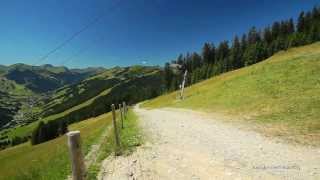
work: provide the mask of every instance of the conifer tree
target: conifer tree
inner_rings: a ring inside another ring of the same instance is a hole
[[[305,28],[305,22],[304,11],[302,11],[299,16],[298,18],[297,27],[297,31],[301,33],[303,33]]]
[[[209,43],[205,43],[202,49],[202,57],[205,64],[209,64],[210,63],[211,49],[211,45]]]
[[[238,36],[234,36],[236,37],[234,38],[230,53],[230,58],[231,68],[233,69],[242,67],[241,52],[241,46]]]

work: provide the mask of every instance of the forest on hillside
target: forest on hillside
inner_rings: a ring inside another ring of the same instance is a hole
[[[230,71],[254,64],[266,59],[279,51],[286,50],[289,48],[310,44],[320,40],[320,7],[316,6],[312,10],[306,12],[302,11],[299,15],[297,20],[295,22],[292,18],[285,20],[273,22],[271,26],[268,26],[263,29],[258,29],[254,27],[240,37],[236,35],[233,39],[231,44],[226,40],[219,43],[217,46],[211,42],[204,43],[201,54],[196,52],[183,54],[180,54],[177,59],[165,64],[164,72],[165,86],[167,92],[173,91],[178,89],[183,78],[183,74],[186,70],[188,71],[187,80],[187,85],[191,85],[205,79]]]

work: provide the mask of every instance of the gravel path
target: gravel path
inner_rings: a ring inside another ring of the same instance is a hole
[[[136,152],[129,156],[125,157],[110,157],[103,162],[103,166],[98,178],[103,179],[182,179],[260,179],[320,179],[320,149],[316,148],[297,146],[285,144],[281,143],[275,139],[266,138],[253,131],[244,130],[233,124],[227,123],[195,112],[184,110],[166,109],[146,110],[136,107],[135,112],[140,116],[140,123],[147,137],[149,137],[144,145],[138,148]]]

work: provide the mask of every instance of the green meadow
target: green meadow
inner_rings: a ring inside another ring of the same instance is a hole
[[[178,92],[173,92],[146,102],[144,103],[144,107],[150,108],[169,107],[187,108],[212,113],[218,113],[229,116],[243,122],[252,122],[260,130],[267,135],[279,136],[292,141],[305,144],[317,145],[320,138],[320,55],[320,42],[310,45],[297,48],[292,48],[286,51],[282,51],[264,61],[254,65],[220,75],[186,88],[185,93],[185,99],[182,101],[177,99]]]

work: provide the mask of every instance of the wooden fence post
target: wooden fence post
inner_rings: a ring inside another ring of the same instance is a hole
[[[122,130],[124,127],[123,120],[124,116],[123,118],[124,114],[123,116],[124,110],[124,109],[120,103],[119,105],[119,109],[121,120],[121,124]]]
[[[115,137],[116,145],[116,155],[119,155],[120,153],[120,139],[117,126],[116,117],[115,106],[113,103],[111,106],[112,111],[113,123]]]
[[[67,132],[68,141],[68,145],[71,158],[72,168],[72,179],[75,180],[84,180],[86,175],[84,162],[83,155],[81,149],[81,144],[80,131],[72,131],[68,133]]]

